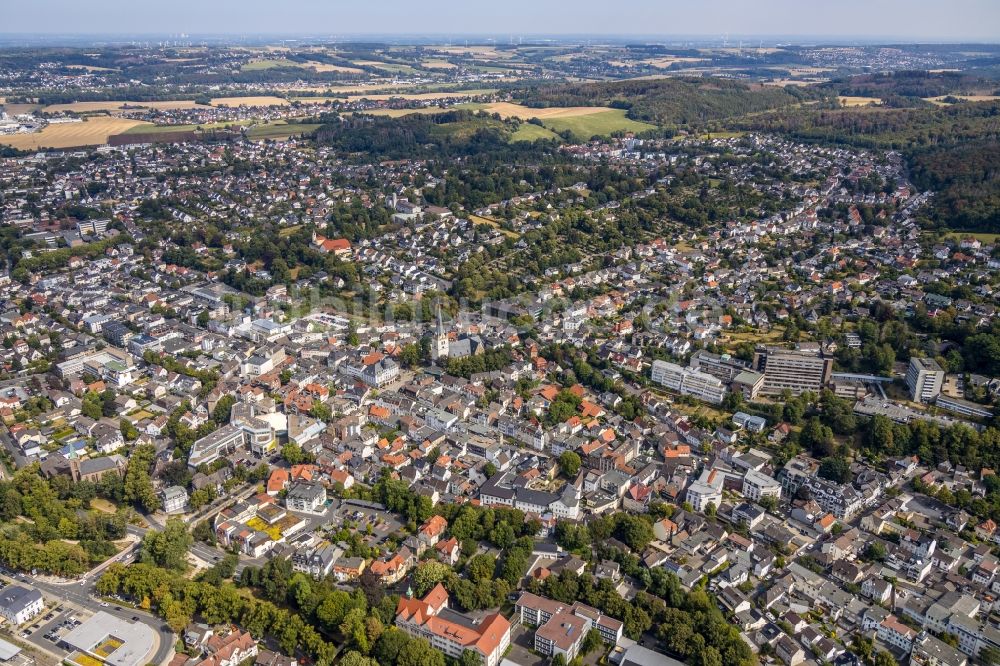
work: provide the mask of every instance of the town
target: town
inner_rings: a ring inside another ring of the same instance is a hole
[[[787,47],[805,68],[790,82],[745,83],[727,67],[773,67],[781,47],[732,50],[727,42],[677,57],[679,77],[644,82],[654,64],[623,46],[559,46],[580,56],[551,61],[543,46],[273,46],[275,57],[247,46],[130,47],[167,87],[140,100],[109,55],[10,49],[11,62],[46,60],[0,76],[7,109],[0,119],[0,399],[0,663],[84,666],[390,666],[743,666],[785,664],[960,666],[1000,663],[1000,320],[1000,246],[984,166],[973,188],[958,164],[988,165],[997,151],[996,97],[947,70],[961,57],[947,48]],[[106,124],[102,137],[46,146],[44,137]],[[238,88],[199,87],[220,71],[264,78]],[[293,96],[283,75],[297,68],[315,95]],[[320,93],[344,76],[366,91]],[[872,80],[866,61],[892,72]]]

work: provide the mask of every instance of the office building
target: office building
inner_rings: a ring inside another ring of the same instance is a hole
[[[791,350],[769,347],[758,347],[754,357],[754,370],[764,375],[764,380],[760,392],[765,395],[779,395],[787,389],[793,395],[800,395],[807,391],[818,393],[829,383],[832,372],[833,359],[825,356],[821,350],[801,349]]]
[[[398,602],[395,622],[397,626],[411,636],[427,640],[430,645],[452,659],[460,659],[465,650],[469,650],[479,656],[482,666],[498,666],[510,644],[511,624],[499,613],[488,614],[479,621],[448,608],[448,593],[440,582],[422,599],[402,597]]]
[[[910,391],[911,397],[916,402],[931,402],[940,394],[944,379],[945,372],[934,359],[912,357],[906,375],[906,384]]]

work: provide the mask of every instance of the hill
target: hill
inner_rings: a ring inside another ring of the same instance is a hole
[[[921,108],[895,109],[876,108],[827,110],[802,109],[766,114],[746,120],[739,124],[742,129],[780,133],[799,140],[846,144],[866,148],[900,150],[908,160],[913,180],[918,187],[938,191],[930,210],[930,222],[960,230],[1000,232],[1000,173],[995,166],[1000,158],[1000,101],[990,101]]]
[[[524,105],[539,108],[554,106],[607,106],[626,110],[629,119],[667,126],[687,125],[736,117],[790,106],[821,97],[826,93],[804,88],[766,86],[725,79],[701,78],[657,78],[595,83],[570,84],[525,90],[521,94]]]

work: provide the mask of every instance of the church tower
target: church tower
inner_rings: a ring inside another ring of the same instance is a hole
[[[437,320],[435,334],[431,349],[431,356],[433,360],[438,360],[442,358],[446,358],[449,354],[449,345],[448,336],[443,324],[440,305],[437,306]]]

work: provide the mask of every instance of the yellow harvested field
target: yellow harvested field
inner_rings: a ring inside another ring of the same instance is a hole
[[[48,113],[72,112],[79,113],[88,113],[120,110],[126,107],[135,108],[150,108],[162,110],[177,110],[195,108],[195,103],[191,100],[182,100],[178,101],[136,102],[114,101],[103,101],[79,102],[64,104],[57,104],[46,106],[43,110]]]
[[[118,71],[114,69],[96,66],[82,65],[68,65],[67,68],[77,70],[84,70],[90,72],[113,71]]]
[[[433,49],[434,51],[453,55],[466,55],[507,58],[511,57],[515,54],[509,51],[498,51],[496,47],[488,46],[470,46],[466,47],[456,46],[446,46],[444,47],[438,47]]]
[[[306,61],[305,66],[309,67],[320,73],[328,72],[356,73],[360,74],[364,72],[364,70],[358,68],[335,65],[316,61]]]
[[[70,123],[50,124],[41,131],[35,133],[0,136],[0,143],[24,150],[37,150],[43,148],[68,148],[99,145],[106,144],[109,136],[121,133],[139,125],[154,125],[141,121],[111,117],[98,117],[87,119],[78,123]]]
[[[837,96],[842,106],[849,107],[857,107],[866,106],[874,104],[876,105],[882,103],[882,99],[873,97],[849,96]]]
[[[427,59],[422,61],[424,67],[435,69],[454,69],[458,67],[449,61],[440,59]]]
[[[250,106],[285,106],[289,104],[288,100],[274,96],[248,96],[244,97],[234,97],[212,98],[212,106],[239,106],[243,105]]]
[[[464,98],[492,94],[496,90],[470,90],[466,91],[448,91],[428,93],[389,93],[375,94],[353,95],[348,96],[348,101],[358,101],[364,99],[375,101],[383,101],[393,99],[399,99],[421,101],[430,101],[448,98]]]
[[[1000,96],[994,95],[950,95],[946,96],[940,96],[926,99],[936,104],[949,104],[945,101],[947,97],[951,97],[970,102],[980,102],[1000,100]]]
[[[533,118],[537,118],[541,120],[582,116],[600,113],[608,111],[608,107],[563,107],[533,108],[507,102],[498,102],[486,106],[484,110],[490,113],[499,113],[503,118],[515,117],[526,120]]]
[[[178,110],[198,108],[193,100],[174,100],[172,101],[136,102],[116,101],[99,101],[49,105],[43,110],[49,113],[69,112],[82,113],[90,113],[122,110],[126,108],[147,108],[161,110]],[[212,100],[212,106],[237,106],[241,105],[258,106],[284,106],[290,104],[287,100],[273,96],[249,96],[245,97],[235,97],[217,98]]]
[[[639,61],[639,62],[658,68],[667,68],[676,63],[691,64],[704,62],[704,59],[689,57],[662,57],[660,58],[652,58]]]

